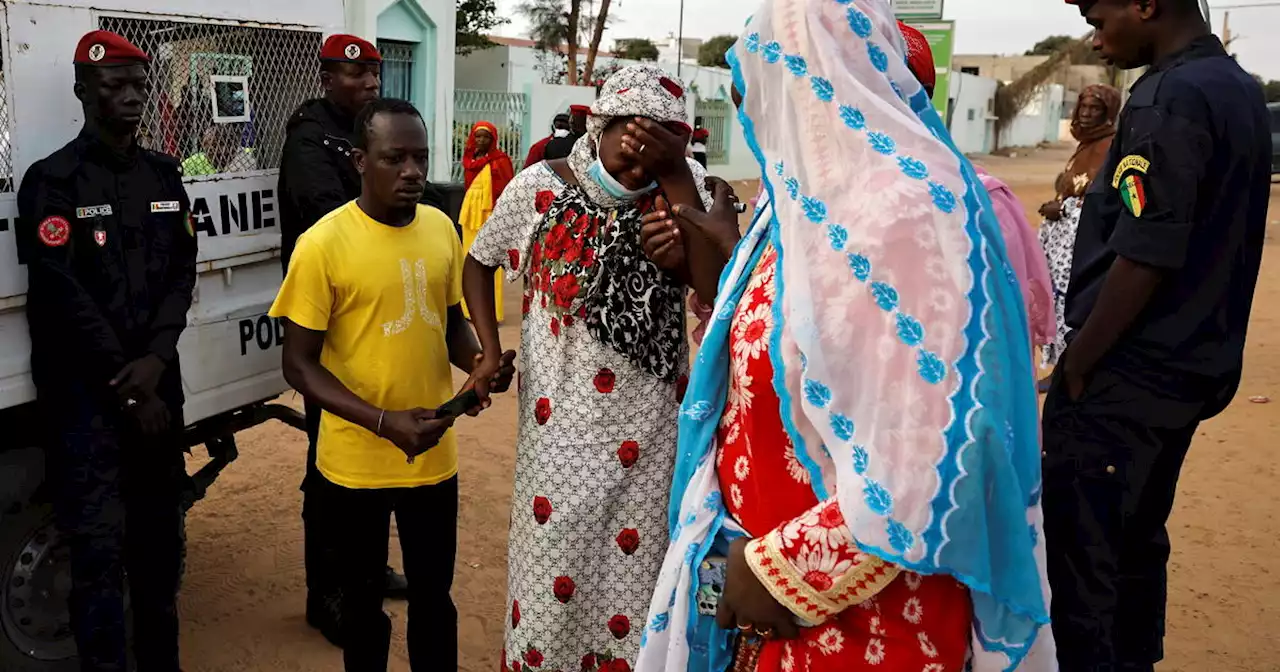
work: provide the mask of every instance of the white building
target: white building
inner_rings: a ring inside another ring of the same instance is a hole
[[[493,122],[508,139],[501,145],[520,164],[532,144],[546,135],[555,114],[567,111],[570,104],[590,104],[596,97],[595,87],[568,87],[546,83],[555,80],[561,66],[560,57],[537,50],[531,40],[492,37],[497,46],[458,58],[455,65],[456,97],[454,139],[455,163],[460,156],[461,142],[471,124],[482,119]],[[658,64],[686,85],[690,99],[691,124],[700,123],[712,132],[709,156],[712,172],[726,179],[748,179],[757,176],[758,166],[747,145],[731,101],[732,78],[730,71],[659,59]],[[638,62],[618,58],[610,52],[601,52],[596,59],[596,72],[609,72]],[[701,41],[685,39],[685,49],[695,55]],[[585,59],[585,51],[579,54],[580,65]]]

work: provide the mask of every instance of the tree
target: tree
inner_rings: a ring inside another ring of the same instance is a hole
[[[1268,103],[1280,102],[1280,81],[1272,80],[1267,80],[1263,85],[1265,97]]]
[[[1050,56],[1057,53],[1067,46],[1077,41],[1077,39],[1068,35],[1053,35],[1045,38],[1036,43],[1031,49],[1024,53],[1028,56]]]
[[[570,85],[589,85],[593,80],[596,59],[605,29],[609,22],[608,14],[612,0],[601,0],[599,12],[591,11],[595,0],[585,0],[590,5],[584,17],[583,0],[527,0],[516,8],[530,23],[529,35],[539,50],[545,52],[564,53],[566,60],[566,83]],[[584,66],[579,68],[579,52],[583,34],[589,34],[590,38]]]
[[[497,15],[496,0],[457,0],[456,9],[457,23],[455,52],[459,55],[464,55],[494,46],[487,36],[495,28],[509,23],[510,19]]]
[[[619,40],[615,47],[615,53],[618,57],[629,60],[644,61],[656,61],[659,57],[658,47],[649,39],[640,38],[636,39]]]
[[[731,35],[720,35],[711,38],[700,47],[698,55],[698,62],[700,66],[725,68],[729,67],[725,56],[735,43],[738,37]]]
[[[1102,64],[1100,56],[1090,49],[1077,49],[1073,47],[1079,40],[1067,35],[1056,35],[1047,37],[1039,41],[1029,50],[1024,53],[1028,56],[1051,56],[1068,47],[1072,47],[1070,65],[1098,65]]]

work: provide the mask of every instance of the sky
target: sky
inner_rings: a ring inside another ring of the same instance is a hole
[[[1044,37],[1056,34],[1083,35],[1088,29],[1077,9],[1061,0],[946,0],[944,18],[957,21],[957,54],[1020,54]],[[1235,10],[1230,11],[1231,31],[1236,38],[1231,47],[1244,68],[1267,78],[1280,80],[1280,40],[1273,39],[1280,31],[1280,6]],[[663,38],[677,31],[680,0],[614,0],[611,12],[614,22],[606,36],[606,44],[619,37]],[[758,4],[755,0],[685,0],[685,36],[706,38],[718,34],[739,32],[747,17]],[[502,35],[525,37],[526,26],[519,19],[499,31]],[[1210,0],[1211,7],[1255,3],[1264,0]],[[498,0],[499,10],[510,15],[521,0]],[[1224,11],[1212,11],[1215,31],[1221,32]]]

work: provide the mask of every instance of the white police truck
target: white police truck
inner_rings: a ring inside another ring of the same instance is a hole
[[[48,672],[79,669],[65,601],[70,587],[68,553],[53,525],[29,364],[30,341],[24,313],[27,273],[16,254],[16,191],[26,168],[75,137],[84,118],[73,92],[72,54],[81,35],[95,29],[111,29],[151,54],[152,98],[140,132],[146,147],[190,160],[186,181],[200,247],[195,298],[180,345],[189,446],[204,445],[213,461],[194,476],[190,500],[197,500],[221,468],[236,457],[234,433],[275,418],[301,428],[301,417],[289,407],[271,402],[288,389],[280,371],[282,326],[265,315],[281,281],[277,176],[287,117],[303,100],[319,95],[318,54],[324,35],[342,31],[351,0],[261,0],[212,3],[201,0],[0,0],[0,467],[0,670],[7,672]]]

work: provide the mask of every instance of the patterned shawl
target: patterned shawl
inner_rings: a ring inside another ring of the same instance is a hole
[[[738,531],[725,512],[714,464],[716,426],[725,406],[728,372],[728,331],[746,276],[766,237],[778,250],[776,333],[770,350],[785,426],[820,501],[835,496],[861,550],[920,573],[951,575],[969,588],[974,610],[973,669],[982,672],[1014,669],[1054,669],[1052,639],[1038,636],[1049,617],[1041,531],[1039,422],[1026,311],[990,200],[971,164],[959,153],[905,61],[905,47],[888,0],[766,0],[729,56],[737,87],[746,97],[739,116],[762,171],[770,201],[731,261],[681,411],[679,449],[670,508],[671,543],[651,606],[638,666],[639,671],[714,669],[731,633],[711,629],[696,610],[697,565]]]

